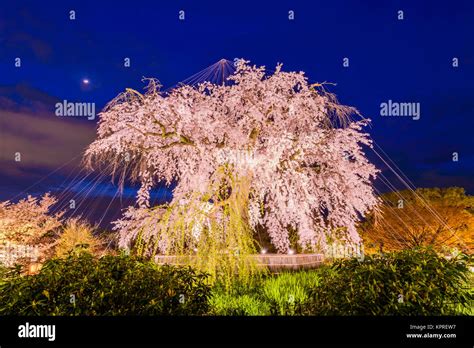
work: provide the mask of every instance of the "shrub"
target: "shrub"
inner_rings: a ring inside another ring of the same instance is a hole
[[[52,259],[47,261],[39,273],[33,276],[22,276],[17,273],[13,275],[4,283],[0,285],[0,315],[197,315],[205,314],[208,310],[208,298],[211,289],[205,282],[206,274],[198,273],[189,268],[166,266],[161,267],[149,262],[123,255],[96,258],[86,253],[70,254],[66,259]]]
[[[86,250],[93,254],[97,252],[101,244],[99,240],[93,235],[93,227],[89,224],[76,218],[74,218],[67,221],[61,234],[58,240],[55,251],[56,256],[62,257],[71,252],[86,251]]]
[[[4,265],[0,264],[0,284],[2,284],[5,280],[8,272],[8,268],[3,266]]]
[[[422,248],[383,255],[367,256],[362,262],[355,259],[336,262],[333,267],[335,271],[316,288],[310,291],[310,298],[304,310],[306,314],[319,315],[444,315],[460,313],[472,303],[473,294],[468,285],[468,278],[471,277],[469,267],[472,263],[472,257],[463,254],[451,259],[447,259],[438,255],[434,250]]]

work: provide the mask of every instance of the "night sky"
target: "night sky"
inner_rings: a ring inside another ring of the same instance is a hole
[[[72,196],[81,204],[80,213],[96,220],[109,220],[120,213],[120,208],[130,203],[135,191],[127,186],[121,196],[110,180],[85,171],[80,164],[82,151],[94,139],[97,120],[55,116],[55,103],[64,101],[95,103],[97,112],[126,87],[143,90],[142,77],[157,77],[165,88],[172,86],[221,59],[244,58],[271,70],[281,61],[284,70],[305,71],[311,81],[336,83],[327,88],[337,95],[341,103],[355,107],[373,123],[367,130],[375,141],[416,187],[463,186],[470,194],[474,193],[474,140],[472,135],[474,122],[474,1],[283,1],[279,2],[267,1],[48,1],[1,1],[0,15],[0,200],[21,198],[26,194],[38,195],[48,191],[55,192],[64,206]],[[421,115],[419,121],[408,117],[384,117],[380,115],[380,104],[388,101],[420,103]],[[370,150],[368,155],[396,188],[405,188]],[[170,197],[168,191],[161,189],[154,193],[155,203]],[[375,185],[380,192],[387,191],[391,188],[379,181]],[[398,20],[398,10],[403,10],[404,20]],[[349,67],[343,67],[343,58],[349,58]],[[131,67],[123,67],[127,56],[131,63]],[[21,67],[15,67],[16,58],[21,58]],[[289,11],[294,11],[294,20],[288,19]],[[15,161],[16,152],[21,153],[21,161]],[[178,19],[181,9],[185,15],[185,20]],[[75,11],[75,20],[70,19],[70,10]],[[458,67],[453,67],[453,58],[458,58]],[[453,152],[458,152],[458,161],[453,161]]]

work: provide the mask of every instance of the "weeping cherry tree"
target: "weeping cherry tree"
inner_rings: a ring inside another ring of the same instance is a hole
[[[252,231],[263,226],[277,252],[286,253],[290,248],[290,231],[296,232],[301,249],[307,251],[324,251],[330,241],[336,239],[350,245],[361,242],[355,224],[378,202],[371,184],[378,171],[367,159],[363,151],[364,146],[371,146],[371,139],[361,130],[370,121],[362,118],[356,121],[350,116],[359,114],[354,108],[340,105],[332,94],[326,92],[322,85],[309,83],[303,72],[283,72],[279,64],[273,74],[266,74],[264,67],[251,66],[248,61],[239,60],[227,84],[201,83],[197,86],[183,85],[163,94],[157,80],[151,79],[144,94],[128,89],[109,103],[101,114],[97,138],[86,150],[85,158],[88,165],[124,179],[137,180],[141,185],[137,195],[137,205],[129,207],[115,224],[120,246],[124,248],[134,247],[144,254],[195,256],[193,260],[212,273],[223,267],[230,272],[252,269],[249,255],[257,251]],[[150,207],[150,191],[159,181],[174,186],[172,199],[168,204]]]

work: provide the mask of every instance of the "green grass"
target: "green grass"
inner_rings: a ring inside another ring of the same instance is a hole
[[[309,271],[286,272],[275,275],[268,275],[257,280],[250,284],[244,284],[236,282],[230,291],[226,291],[224,287],[216,286],[213,290],[210,301],[211,308],[213,308],[213,314],[220,315],[248,315],[252,316],[271,315],[296,315],[302,312],[301,310],[309,299],[308,295],[310,290],[318,287],[332,271],[331,268],[325,266],[318,269]]]

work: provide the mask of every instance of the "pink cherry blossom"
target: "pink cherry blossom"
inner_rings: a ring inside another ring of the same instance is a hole
[[[358,115],[357,110],[339,104],[333,95],[326,92],[321,85],[311,85],[303,72],[283,72],[279,64],[273,74],[267,75],[264,67],[251,66],[248,61],[240,60],[228,84],[216,84],[205,82],[195,87],[184,84],[167,94],[161,93],[156,80],[149,80],[148,91],[144,95],[132,90],[127,90],[109,103],[101,115],[97,139],[87,148],[85,157],[89,164],[123,178],[129,177],[142,183],[137,199],[138,207],[130,207],[115,226],[119,233],[120,245],[127,247],[140,231],[145,238],[153,239],[159,234],[160,208],[149,208],[149,190],[159,182],[176,183],[170,206],[183,206],[195,197],[203,197],[215,178],[216,172],[223,165],[230,166],[235,176],[250,178],[251,192],[248,207],[249,223],[253,228],[259,224],[266,227],[272,242],[279,252],[288,252],[290,245],[287,231],[290,227],[297,230],[300,245],[308,250],[325,247],[329,236],[334,236],[335,231],[345,231],[344,239],[346,243],[358,243],[360,239],[355,226],[364,214],[378,203],[371,184],[378,171],[367,159],[363,151],[364,146],[371,146],[370,137],[361,130],[370,121],[366,119],[352,120],[351,115]],[[202,217],[190,214],[197,224],[203,225]],[[172,241],[160,241],[161,248],[166,248]],[[190,228],[189,235],[196,237],[196,229]],[[212,209],[207,204],[205,215]]]

